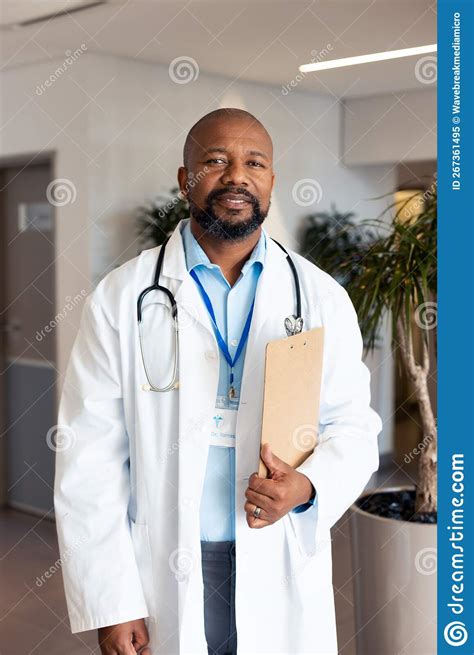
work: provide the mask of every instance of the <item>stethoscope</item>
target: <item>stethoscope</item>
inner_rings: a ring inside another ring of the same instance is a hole
[[[168,236],[162,245],[159,253],[154,275],[153,284],[142,291],[139,296],[137,302],[137,314],[140,348],[143,365],[148,384],[143,385],[143,390],[147,391],[164,392],[179,388],[179,382],[177,379],[178,372],[179,350],[179,341],[178,312],[177,305],[173,294],[169,289],[159,284],[159,280],[161,273],[165,252],[165,248],[170,236]],[[150,291],[160,291],[166,294],[170,302],[170,310],[174,332],[174,342],[175,354],[172,378],[170,383],[163,387],[157,387],[152,384],[146,364],[143,347],[141,325],[142,327],[142,304],[145,297]],[[284,319],[284,325],[287,336],[293,336],[300,333],[303,327],[303,318],[301,314],[301,292],[298,274],[294,263],[286,249],[277,241],[271,237],[274,242],[286,253],[286,258],[292,272],[294,278],[296,301],[296,313],[289,316]]]

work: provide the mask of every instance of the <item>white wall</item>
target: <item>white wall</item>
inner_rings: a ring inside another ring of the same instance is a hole
[[[404,163],[436,159],[436,89],[429,89],[351,99],[345,100],[344,125],[344,161],[349,165],[368,165],[406,162]]]
[[[2,72],[2,119],[9,122],[3,133],[0,156],[54,150],[56,154],[55,176],[69,178],[78,190],[76,203],[57,210],[56,234],[57,254],[56,270],[58,310],[64,302],[65,297],[93,285],[107,272],[136,254],[138,247],[134,234],[134,211],[138,205],[175,185],[177,168],[182,162],[182,149],[187,131],[203,114],[223,106],[241,107],[256,115],[265,125],[274,140],[276,184],[266,225],[273,236],[291,247],[297,247],[296,237],[303,216],[312,211],[328,209],[333,202],[340,211],[354,210],[360,217],[375,217],[387,201],[370,200],[390,191],[395,187],[395,172],[391,165],[349,168],[342,163],[342,141],[343,107],[337,100],[294,90],[286,96],[276,87],[231,80],[201,73],[196,81],[185,85],[176,84],[170,79],[167,68],[132,60],[86,53],[39,98],[34,89],[57,67],[57,61]],[[389,447],[391,435],[391,363],[379,352],[371,364],[374,369],[374,404],[387,423],[381,441],[383,452]],[[323,191],[320,204],[307,208],[296,205],[291,197],[294,184],[303,177],[317,180]],[[79,318],[72,313],[70,318],[58,325],[58,373],[63,375]]]
[[[53,169],[55,178],[67,178],[73,180],[77,193],[75,203],[55,208],[55,230],[56,252],[55,272],[57,311],[65,306],[67,297],[73,297],[83,290],[90,291],[89,206],[89,178],[84,153],[87,143],[89,112],[83,101],[83,93],[72,81],[72,77],[64,76],[59,79],[42,95],[37,95],[36,88],[50,76],[59,62],[44,62],[37,65],[4,70],[0,75],[0,112],[2,129],[0,133],[0,158],[5,159],[17,156],[25,163],[34,162],[39,155],[50,152],[54,155]],[[56,336],[57,350],[56,365],[60,376],[64,372],[80,316],[81,307],[77,305],[58,326]],[[74,79],[82,86],[86,85],[87,69],[81,60],[74,65]]]

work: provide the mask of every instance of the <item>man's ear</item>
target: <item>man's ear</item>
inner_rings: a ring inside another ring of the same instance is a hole
[[[187,186],[188,178],[188,171],[186,167],[182,166],[178,168],[178,173],[177,177],[180,191],[183,196],[187,196],[188,190]]]

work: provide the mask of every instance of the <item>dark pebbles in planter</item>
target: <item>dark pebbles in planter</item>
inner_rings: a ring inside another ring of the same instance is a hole
[[[385,518],[422,523],[436,524],[437,518],[437,513],[423,513],[415,514],[415,489],[400,489],[398,490],[390,490],[378,492],[368,496],[361,497],[355,504],[363,511]]]

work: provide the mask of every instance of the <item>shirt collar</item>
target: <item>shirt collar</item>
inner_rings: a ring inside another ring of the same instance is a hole
[[[211,269],[216,268],[221,269],[218,265],[211,262],[206,254],[193,234],[190,227],[190,218],[187,218],[184,226],[181,232],[182,236],[187,268],[188,272],[197,266],[201,265]],[[260,238],[249,257],[245,262],[241,271],[243,275],[255,262],[260,262],[263,268],[265,259],[266,249],[266,238],[264,230],[262,228]]]

